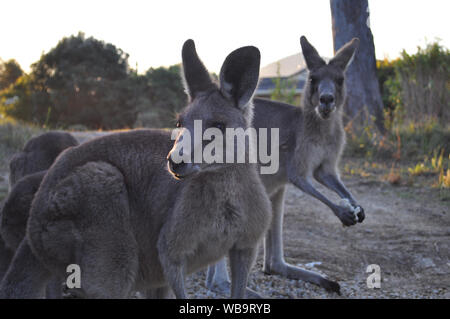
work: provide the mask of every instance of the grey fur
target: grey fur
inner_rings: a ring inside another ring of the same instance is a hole
[[[342,48],[328,64],[320,57],[316,50],[303,36],[301,42],[303,52],[309,71],[309,78],[304,90],[301,108],[282,103],[259,99],[254,99],[254,116],[253,127],[258,128],[280,128],[280,168],[276,175],[260,175],[272,201],[273,218],[271,227],[265,238],[265,256],[264,271],[269,274],[277,274],[293,279],[299,279],[319,285],[330,291],[339,292],[339,285],[313,272],[304,270],[288,264],[284,261],[282,235],[285,185],[290,182],[306,193],[318,199],[327,205],[346,227],[356,223],[354,213],[347,208],[335,204],[314,188],[310,181],[314,178],[335,192],[342,198],[348,198],[352,205],[360,207],[361,211],[358,217],[358,223],[364,220],[364,212],[340,180],[337,166],[345,143],[345,134],[342,121],[342,109],[345,98],[344,73],[358,45],[358,40],[354,39]],[[216,281],[209,278],[209,288],[224,290],[220,287],[226,286],[226,275],[219,274]],[[210,277],[217,273],[211,266],[209,270]],[[225,269],[222,263],[220,268]]]
[[[13,251],[17,249],[25,235],[26,226],[32,201],[47,171],[46,170],[31,174],[30,174],[18,180],[5,200],[1,214],[0,227],[0,234],[8,248]]]
[[[79,145],[77,141],[70,133],[55,131],[51,131],[32,138],[26,144],[22,152],[16,153],[10,161],[10,172],[9,179],[11,187],[14,186],[19,179],[27,175],[48,169],[52,164],[56,158],[67,147]]]
[[[47,169],[51,166],[58,155],[65,149],[79,144],[76,140],[70,133],[55,131],[51,131],[32,138],[27,142],[22,151],[14,155],[10,162],[10,191],[3,204],[0,208],[0,279],[3,277],[11,261],[14,252],[19,245],[25,234],[26,224],[32,200],[44,176]]]
[[[33,201],[26,236],[22,242],[8,271],[0,286],[0,298],[34,298],[53,275],[65,276],[66,265],[75,263],[81,266],[81,292],[84,296],[94,298],[127,298],[133,290],[142,291],[154,289],[154,296],[160,296],[170,285],[177,298],[185,298],[183,276],[218,260],[228,253],[232,262],[232,298],[244,298],[248,273],[253,261],[257,245],[270,223],[271,213],[270,202],[254,165],[244,164],[232,164],[207,167],[179,181],[167,169],[167,156],[173,145],[168,132],[155,130],[134,130],[98,138],[63,152],[47,173]],[[252,108],[250,92],[227,99],[205,74],[192,75],[189,70],[203,72],[192,40],[188,40],[183,47],[183,63],[189,92],[196,92],[183,115],[186,126],[191,126],[194,119],[214,120],[218,115],[231,126],[244,127],[248,120],[243,109]],[[241,83],[240,79],[255,71],[258,79],[259,53],[256,48],[246,47],[235,51],[230,55],[243,56],[252,55],[257,62],[245,66],[226,61],[225,69],[233,68],[235,77],[230,79],[231,86],[238,92],[245,86],[253,91],[257,83]],[[250,99],[242,106],[242,95]],[[27,263],[26,269],[22,269],[22,263]]]

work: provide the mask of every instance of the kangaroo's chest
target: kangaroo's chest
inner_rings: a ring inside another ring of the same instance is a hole
[[[248,219],[245,215],[248,213],[231,200],[233,198],[222,198],[216,202],[212,202],[199,196],[196,198],[198,210],[201,216],[195,219],[189,219],[185,226],[190,231],[195,232],[195,236],[186,244],[190,247],[186,250],[192,253],[188,255],[187,262],[188,272],[193,272],[207,264],[210,264],[220,259],[231,249],[238,239],[247,228],[246,224]],[[195,212],[186,210],[183,214],[191,214]]]
[[[309,166],[312,168],[316,168],[326,161],[335,157],[339,154],[343,141],[343,135],[341,131],[337,126],[334,129],[324,130],[319,134],[314,134],[305,132],[305,136],[297,142],[302,146],[296,150],[301,151],[296,154],[304,160],[302,161],[307,161]]]

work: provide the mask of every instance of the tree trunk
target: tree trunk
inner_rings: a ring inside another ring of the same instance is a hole
[[[335,52],[354,37],[358,37],[360,41],[359,47],[352,63],[347,71],[346,76],[347,94],[348,98],[345,107],[345,114],[351,119],[353,119],[360,124],[370,115],[375,117],[375,124],[380,131],[384,134],[383,105],[376,73],[376,66],[375,51],[372,32],[369,23],[369,13],[368,0],[330,0],[334,49]]]

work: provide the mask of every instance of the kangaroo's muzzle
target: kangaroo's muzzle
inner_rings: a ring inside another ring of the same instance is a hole
[[[167,158],[167,167],[169,172],[177,179],[182,179],[199,171],[200,171],[200,167],[199,166],[192,163],[188,163],[182,162],[176,163],[172,158],[170,154]]]
[[[319,105],[317,111],[321,118],[325,119],[329,118],[330,114],[335,110],[335,99],[333,95],[331,94],[322,94],[319,99]]]

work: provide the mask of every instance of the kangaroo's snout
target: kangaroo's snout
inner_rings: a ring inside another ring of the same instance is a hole
[[[170,171],[176,174],[177,172],[178,171],[182,169],[185,164],[186,163],[180,162],[182,163],[175,163],[172,159],[170,155],[169,155],[167,159],[168,161],[168,167]]]
[[[170,152],[167,158],[167,167],[170,173],[175,177],[179,179],[183,178],[183,174],[181,172],[185,169],[183,169],[186,164],[187,163],[181,162],[177,163],[173,161],[171,154]]]
[[[319,101],[320,102],[317,111],[319,115],[322,119],[326,119],[329,118],[330,114],[335,110],[335,99],[333,95],[329,94],[325,94],[320,96]]]
[[[317,109],[316,108],[317,112],[322,119],[327,119],[330,115],[335,109],[336,105],[336,96],[335,98],[336,91],[336,87],[334,83],[331,79],[325,79],[320,82],[318,89],[319,101]]]
[[[192,164],[194,163],[188,163],[181,161],[174,161],[170,152],[167,158],[167,167],[169,172],[177,179],[182,179],[199,171],[200,171],[200,167],[197,165]]]
[[[331,94],[324,94],[320,96],[320,103],[326,105],[330,105],[334,103],[334,96]]]

